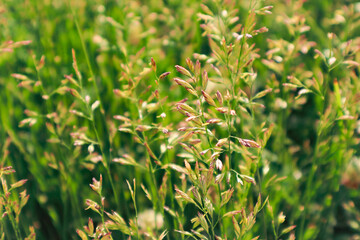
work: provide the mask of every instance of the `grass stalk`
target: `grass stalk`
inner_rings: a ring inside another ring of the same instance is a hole
[[[104,110],[103,106],[103,102],[100,96],[99,89],[97,85],[96,80],[93,69],[91,65],[89,55],[85,43],[80,26],[73,8],[70,1],[68,0],[68,5],[72,14],[76,27],[80,40],[83,52],[84,53],[87,65],[90,72],[91,80],[98,99],[100,101],[100,105],[101,125],[105,131],[105,135],[103,139],[107,142],[109,141],[108,136],[109,138],[108,128],[106,122]],[[90,113],[91,111],[92,126],[99,144],[102,155],[104,159],[104,166],[106,169],[106,173],[109,179],[116,203],[119,209],[121,205],[118,198],[116,189],[111,175],[110,166],[111,161],[110,156],[110,152],[107,148],[105,153],[104,149],[105,145],[99,135],[96,127],[95,120],[93,114],[88,105],[87,106]],[[83,87],[82,83],[80,83],[81,91]]]

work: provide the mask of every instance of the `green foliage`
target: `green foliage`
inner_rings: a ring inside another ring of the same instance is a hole
[[[360,237],[360,207],[359,112],[360,39],[358,35],[360,19],[360,4],[337,1],[224,1],[220,0],[122,1],[107,0],[85,1],[9,1],[0,3],[0,109],[1,185],[0,189],[1,239],[72,239],[296,239],[356,239]]]

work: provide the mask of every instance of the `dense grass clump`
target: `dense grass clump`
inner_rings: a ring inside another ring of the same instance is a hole
[[[1,239],[231,239],[360,239],[360,159],[359,155],[360,113],[359,77],[360,69],[360,4],[347,1],[298,1],[174,0],[164,1],[104,0],[88,1],[8,0],[0,4],[0,150],[0,189]]]

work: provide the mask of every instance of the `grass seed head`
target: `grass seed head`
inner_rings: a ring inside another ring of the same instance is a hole
[[[190,78],[192,78],[192,74],[185,68],[179,65],[176,65],[175,67],[178,72]]]

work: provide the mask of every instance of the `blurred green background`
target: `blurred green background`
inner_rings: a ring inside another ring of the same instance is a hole
[[[131,76],[135,77],[147,67],[151,57],[155,58],[158,73],[169,71],[172,75],[161,83],[160,95],[168,97],[168,103],[179,101],[185,97],[183,92],[173,88],[172,77],[176,76],[175,65],[185,65],[185,58],[193,58],[193,53],[210,54],[211,50],[196,15],[201,9],[201,1],[188,0],[146,1],[116,0],[71,1],[71,7],[67,1],[35,0],[3,0],[0,5],[0,49],[9,41],[31,40],[30,44],[16,48],[11,52],[0,52],[0,147],[8,149],[9,155],[1,161],[2,166],[12,165],[16,171],[8,181],[13,182],[22,179],[29,179],[25,186],[30,198],[20,217],[23,235],[27,235],[29,226],[34,226],[38,239],[77,239],[76,230],[86,224],[88,217],[98,218],[89,211],[85,211],[85,200],[97,198],[89,186],[93,178],[106,173],[104,166],[89,159],[86,147],[74,147],[70,133],[78,129],[72,126],[91,126],[84,120],[75,118],[68,111],[73,101],[69,94],[60,95],[52,91],[60,87],[65,75],[74,74],[71,49],[75,50],[80,71],[84,79],[95,77],[108,124],[108,131],[100,123],[96,127],[103,139],[108,135],[114,136],[111,143],[104,141],[112,149],[114,157],[130,152],[140,161],[145,151],[126,133],[116,133],[116,124],[111,122],[113,116],[128,111],[128,102],[115,97],[112,89],[121,88],[124,69],[121,64],[131,63]],[[317,124],[321,118],[321,101],[318,95],[308,95],[303,105],[283,112],[275,107],[279,95],[266,96],[264,103],[266,107],[261,118],[275,123],[277,128],[264,153],[270,169],[263,178],[265,182],[275,175],[288,177],[285,181],[279,181],[271,188],[262,190],[264,194],[269,195],[275,212],[279,213],[283,211],[287,218],[286,224],[301,226],[301,215],[306,214],[305,239],[360,239],[359,149],[359,125],[356,119],[325,131],[323,139],[317,136]],[[260,59],[255,60],[254,69],[258,75],[257,89],[261,90],[268,86],[275,88],[286,81],[288,75],[304,76],[308,73],[328,72],[320,57],[314,61],[315,48],[321,51],[331,48],[327,32],[333,32],[337,35],[335,48],[341,49],[346,41],[352,39],[354,45],[359,46],[360,2],[323,0],[316,1],[280,1],[260,1],[259,6],[274,5],[273,14],[257,17],[259,27],[266,26],[270,31],[251,40],[259,50]],[[278,72],[261,60],[272,47],[267,39],[284,39],[283,48],[289,43],[296,43],[299,36],[288,29],[297,27],[290,18],[298,15],[303,16],[310,30],[304,33],[307,39],[316,43],[307,54],[296,55],[284,65],[283,71]],[[104,188],[108,209],[115,209],[126,219],[133,217],[133,205],[125,180],[135,178],[140,182],[148,177],[128,166],[111,164],[111,169],[122,204],[117,207],[108,180],[104,179]],[[327,74],[330,92],[334,90],[333,79],[337,79],[354,92],[358,91],[359,68],[349,69],[341,65]],[[60,112],[59,125],[63,126],[62,137],[63,145],[48,142],[53,136],[46,128],[46,113]],[[316,152],[321,160],[317,161],[315,176],[310,184],[306,182],[311,168],[315,143],[319,138],[323,145]],[[23,74],[35,82],[40,81],[43,85],[34,88],[18,87],[19,80],[10,75],[14,73]],[[182,119],[172,111],[172,107],[169,103],[165,107],[168,117],[166,124],[174,123],[174,130]],[[27,117],[25,110],[37,112],[37,122],[32,126],[19,126],[20,122]],[[234,8],[239,8],[240,23],[247,17],[249,1],[236,1]],[[84,80],[84,92],[95,100],[97,94],[91,82]],[[2,218],[1,224],[8,239],[15,239],[7,218]],[[153,207],[142,192],[138,197],[140,211]],[[183,165],[183,160],[175,156],[180,148],[170,154],[171,162]],[[303,194],[307,191],[311,201],[305,214]],[[350,113],[359,114],[359,105],[354,105]],[[46,59],[41,69],[36,69],[42,56]],[[281,96],[285,101],[296,96],[288,93]],[[172,183],[179,184],[178,175],[173,175]],[[170,233],[170,239],[180,239],[178,234]],[[261,226],[257,226],[254,231],[262,235]],[[351,201],[355,206],[348,208],[343,206]],[[150,117],[149,122],[156,121],[155,114]],[[63,165],[66,175],[57,169]],[[143,47],[144,51],[138,57],[134,57]],[[272,239],[270,226],[267,239]],[[347,177],[351,184],[342,184]],[[359,62],[358,53],[352,60]],[[51,95],[49,100],[44,99],[43,95]],[[312,190],[305,190],[311,185]]]

